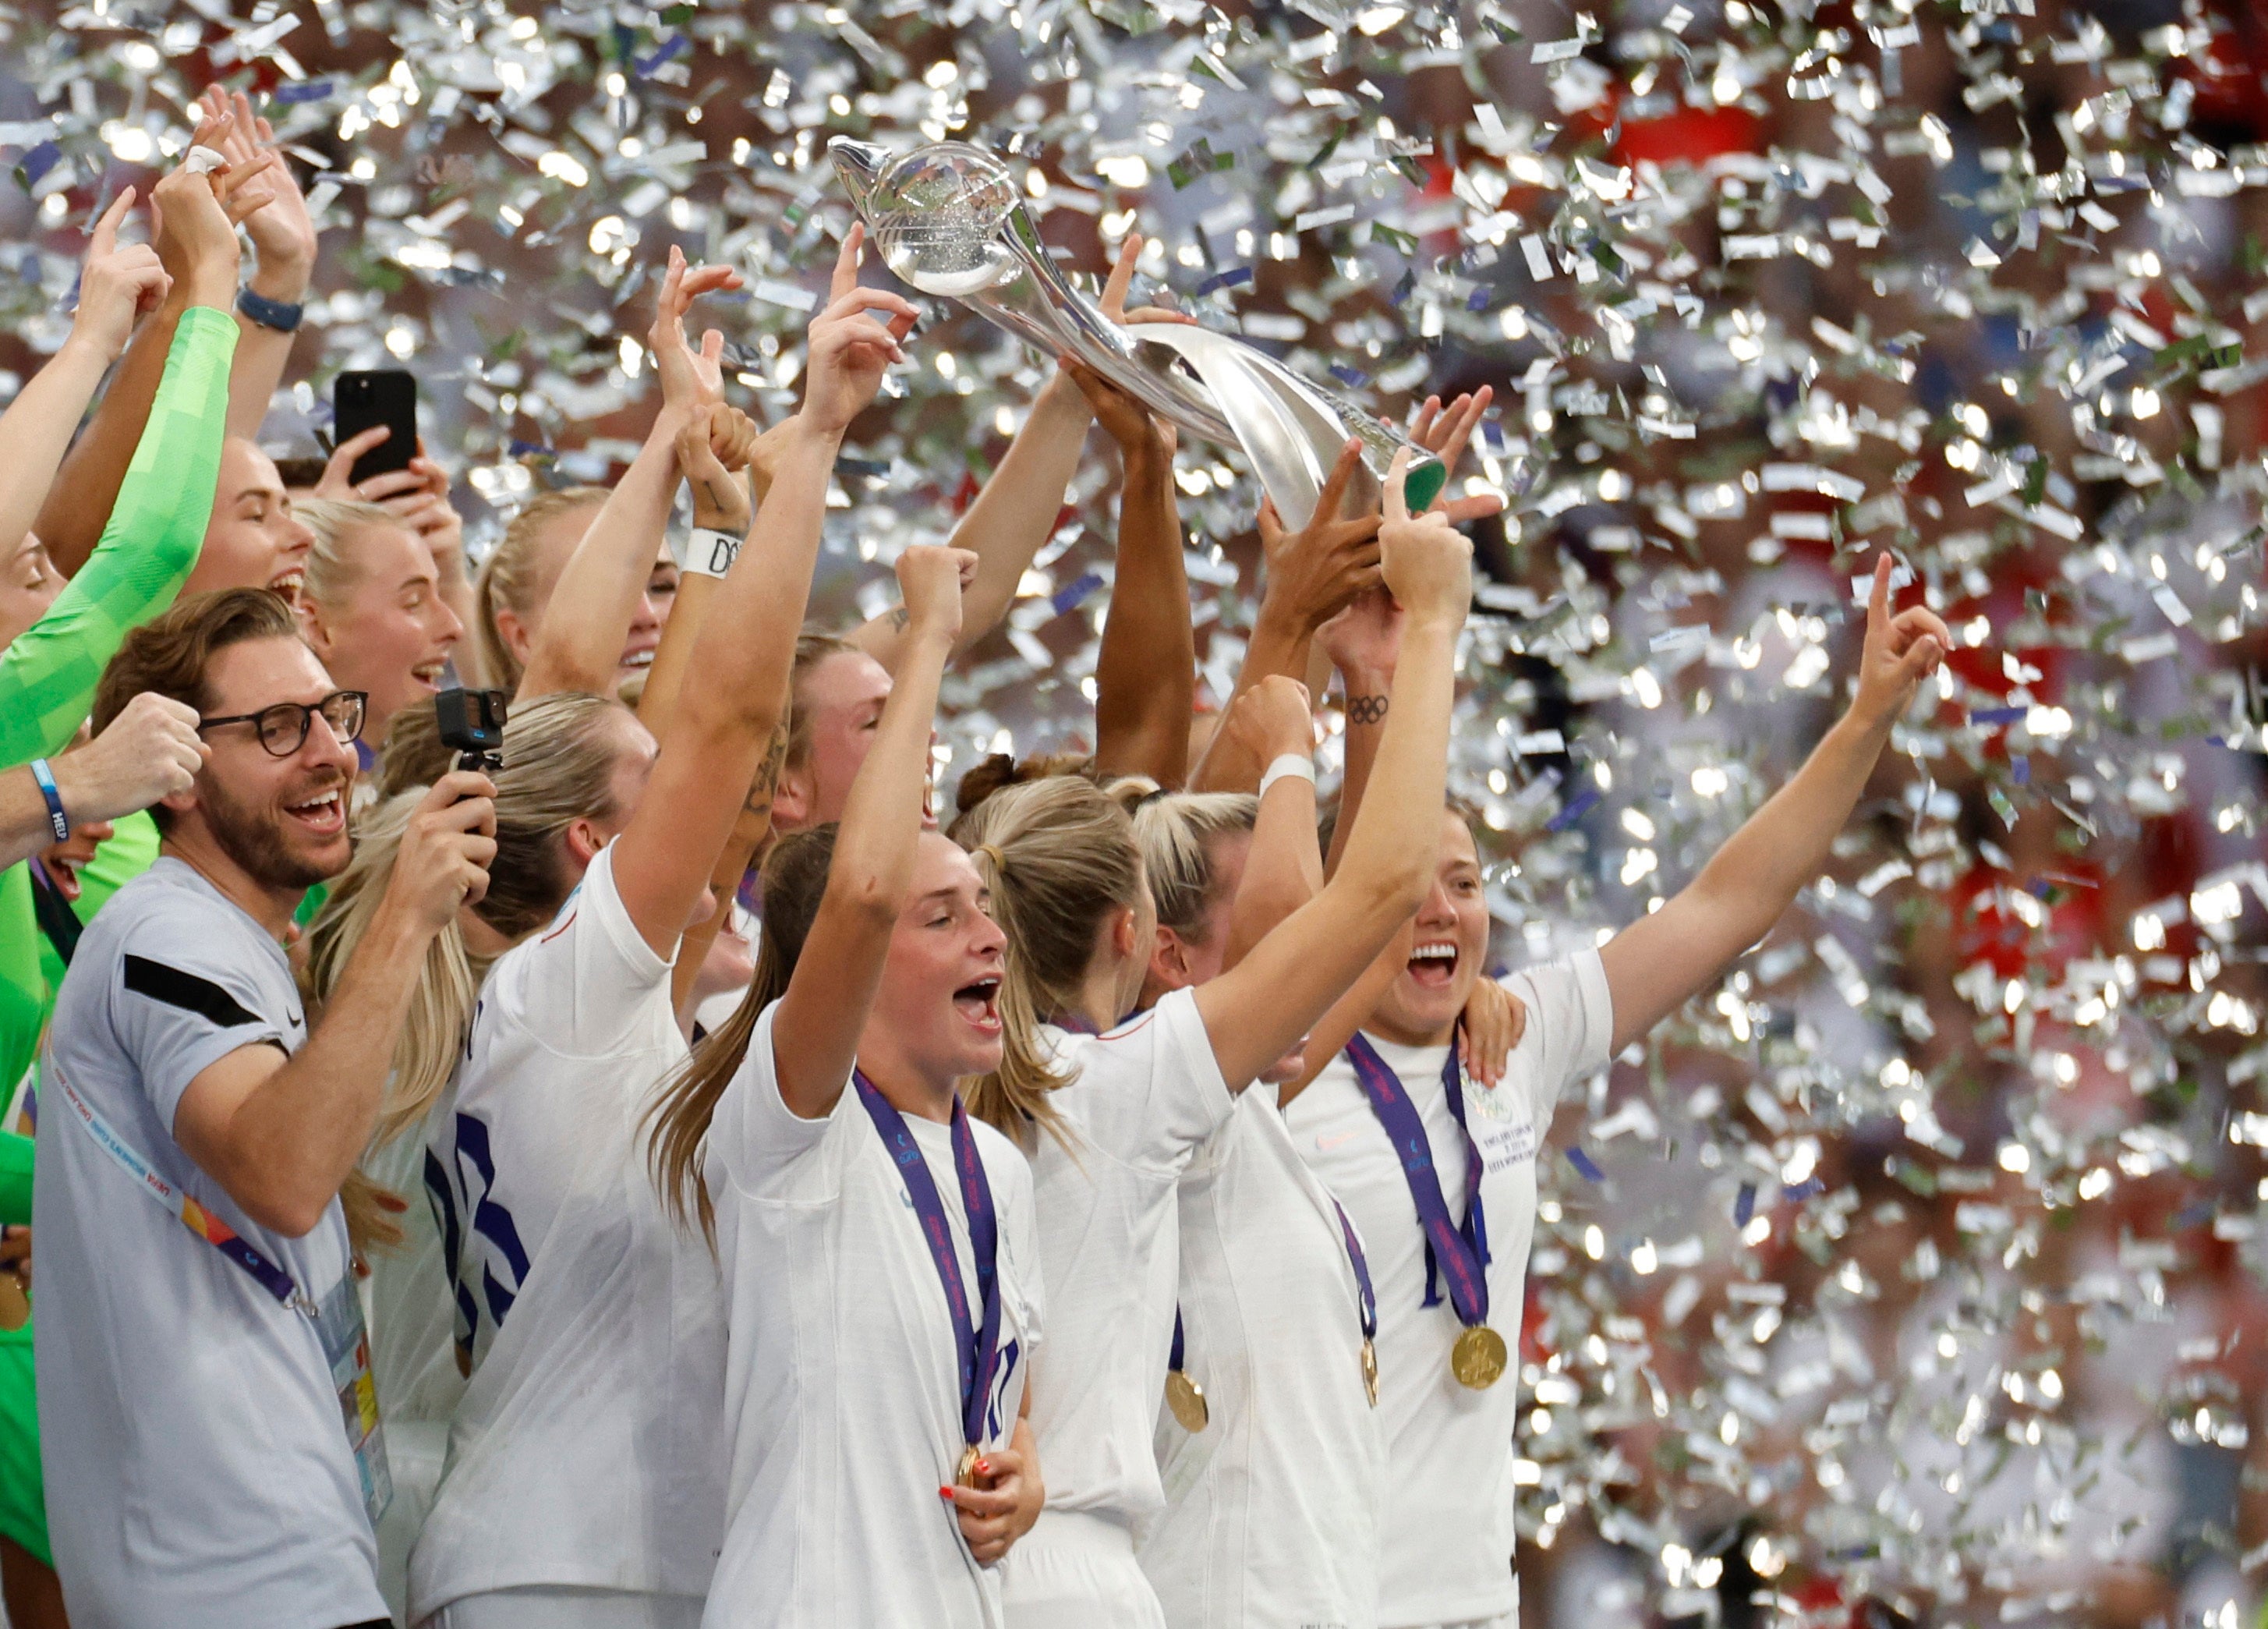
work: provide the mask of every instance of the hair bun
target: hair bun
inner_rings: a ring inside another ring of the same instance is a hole
[[[1020,778],[1013,756],[1005,753],[996,753],[988,756],[967,771],[961,779],[955,792],[955,806],[958,814],[966,814],[1004,787],[1017,784]]]

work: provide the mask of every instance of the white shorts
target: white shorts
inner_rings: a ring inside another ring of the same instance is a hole
[[[704,1601],[688,1596],[652,1595],[574,1587],[531,1586],[483,1593],[460,1598],[424,1618],[418,1629],[699,1629]]]
[[[1106,1517],[1087,1513],[1044,1510],[1033,1529],[1012,1546],[1001,1566],[1003,1602],[1007,1629],[1165,1629],[1164,1616],[1154,1590],[1136,1559],[1131,1534],[1126,1527]]]

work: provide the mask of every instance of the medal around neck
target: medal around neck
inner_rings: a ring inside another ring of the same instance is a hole
[[[1464,1327],[1452,1349],[1451,1367],[1456,1380],[1471,1389],[1484,1389],[1498,1382],[1507,1367],[1508,1353],[1503,1336],[1484,1323]]]
[[[983,148],[961,142],[933,143],[894,158],[884,149],[837,136],[828,146],[836,169],[890,271],[923,294],[956,299],[1050,355],[1066,353],[1094,369],[1160,415],[1206,440],[1242,447],[1288,529],[1306,527],[1340,449],[1351,434],[1363,443],[1363,460],[1348,496],[1360,508],[1376,508],[1381,479],[1397,450],[1410,448],[1404,494],[1413,513],[1431,505],[1447,480],[1445,466],[1400,432],[1249,344],[1201,328],[1166,323],[1116,324],[1065,279],[1046,250],[1006,161]]]

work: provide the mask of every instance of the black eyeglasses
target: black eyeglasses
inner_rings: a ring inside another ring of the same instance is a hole
[[[367,692],[339,690],[312,704],[283,703],[255,712],[205,719],[196,726],[199,733],[225,725],[247,723],[255,726],[261,746],[271,756],[288,757],[298,752],[305,742],[314,717],[320,715],[341,745],[350,743],[358,736],[366,713]]]

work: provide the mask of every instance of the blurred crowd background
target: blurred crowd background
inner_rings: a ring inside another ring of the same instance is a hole
[[[334,372],[404,365],[475,555],[534,492],[616,472],[652,411],[639,312],[671,243],[749,278],[739,304],[711,303],[748,409],[769,421],[792,402],[803,328],[850,210],[824,159],[827,138],[976,141],[1014,158],[1047,241],[1087,274],[1133,229],[1153,288],[1394,418],[1431,393],[1495,387],[1470,478],[1513,498],[1477,534],[1488,581],[1467,652],[1454,778],[1495,835],[1489,883],[1508,964],[1585,940],[1664,896],[1798,761],[1837,707],[1857,640],[1852,580],[1889,549],[1960,641],[1929,717],[1902,731],[1827,879],[1726,984],[1594,1083],[1548,1166],[1521,1356],[1524,1611],[1533,1625],[2252,1624],[2268,1559],[2268,1298],[2261,1288],[2264,1091],[2263,388],[2268,350],[2268,15],[2250,0],[1610,0],[1207,5],[1200,0],[958,0],[544,7],[493,0],[94,0],[0,11],[2,386],[61,341],[84,228],[108,195],[186,144],[191,98],[213,80],[252,90],[284,137],[324,232],[321,273],[267,444],[280,457],[322,451]],[[879,609],[897,549],[944,536],[1049,365],[959,308],[936,304],[841,467],[815,610]],[[1090,683],[1112,571],[1097,464],[1003,630],[949,679],[937,763],[946,784],[986,751],[1069,748],[1052,697]],[[1206,685],[1225,697],[1257,598],[1256,489],[1234,450],[1183,444],[1179,475]]]

